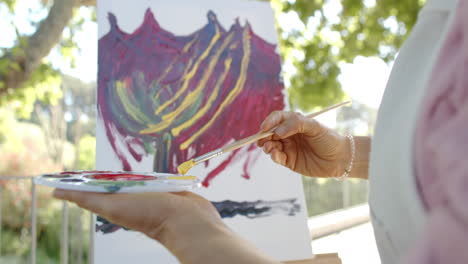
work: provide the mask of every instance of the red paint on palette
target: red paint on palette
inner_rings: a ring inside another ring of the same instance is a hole
[[[121,181],[140,181],[151,180],[155,180],[158,178],[154,176],[153,176],[134,174],[92,174],[94,175],[90,175],[86,176],[86,177],[97,180]]]

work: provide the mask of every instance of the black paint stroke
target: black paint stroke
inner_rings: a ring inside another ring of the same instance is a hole
[[[222,218],[231,218],[239,215],[244,216],[251,219],[270,216],[276,214],[284,214],[290,216],[295,216],[300,210],[300,204],[296,202],[297,198],[291,198],[293,199],[288,199],[276,201],[264,201],[260,200],[252,202],[239,202],[227,200],[220,202],[212,202],[212,203],[220,214]]]
[[[301,207],[296,198],[273,201],[265,201],[261,200],[253,201],[246,201],[240,202],[228,200],[217,202],[212,202],[212,203],[222,218],[231,218],[241,216],[253,219],[264,217],[268,217],[274,215],[278,215],[282,214],[288,216],[294,216],[301,211]],[[103,234],[107,234],[115,232],[121,228],[124,228],[124,230],[131,231],[130,229],[113,224],[101,216],[97,216],[96,232],[102,232]]]

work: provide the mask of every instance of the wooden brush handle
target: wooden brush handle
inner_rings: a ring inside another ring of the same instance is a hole
[[[255,142],[261,139],[265,138],[274,134],[273,131],[277,128],[275,127],[269,131],[265,132],[261,132],[240,140],[234,142],[221,148],[222,152],[224,153],[229,152],[235,150],[244,146]],[[331,110],[342,106],[351,103],[351,101],[345,101],[325,108],[317,112],[315,112],[306,116],[308,118],[313,118],[319,115]]]
[[[229,152],[235,150],[244,146],[255,142],[263,138],[273,135],[274,133],[272,132],[274,129],[273,130],[268,132],[264,132],[258,133],[243,139],[237,141],[223,147],[222,150],[223,153]]]

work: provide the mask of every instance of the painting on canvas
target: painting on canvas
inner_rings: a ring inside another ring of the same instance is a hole
[[[208,0],[196,1],[102,0],[98,2],[99,52],[97,150],[97,169],[149,172],[176,173],[178,164],[258,132],[259,125],[270,112],[285,109],[287,101],[281,77],[281,63],[278,51],[273,12],[268,3],[243,0],[230,1]],[[230,227],[258,247],[279,260],[305,259],[311,256],[310,241],[306,223],[306,212],[301,181],[299,176],[273,163],[253,144],[209,161],[192,169],[189,173],[202,179],[203,187],[198,192],[212,202]],[[161,246],[138,233],[121,228],[98,216],[95,240],[95,262],[127,263],[141,257],[140,264],[150,257],[176,263],[175,259]]]

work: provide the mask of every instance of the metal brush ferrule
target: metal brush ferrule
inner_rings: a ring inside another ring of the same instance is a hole
[[[194,158],[194,162],[197,164],[199,163],[215,157],[220,155],[224,153],[223,152],[221,148],[207,153],[196,158]]]

